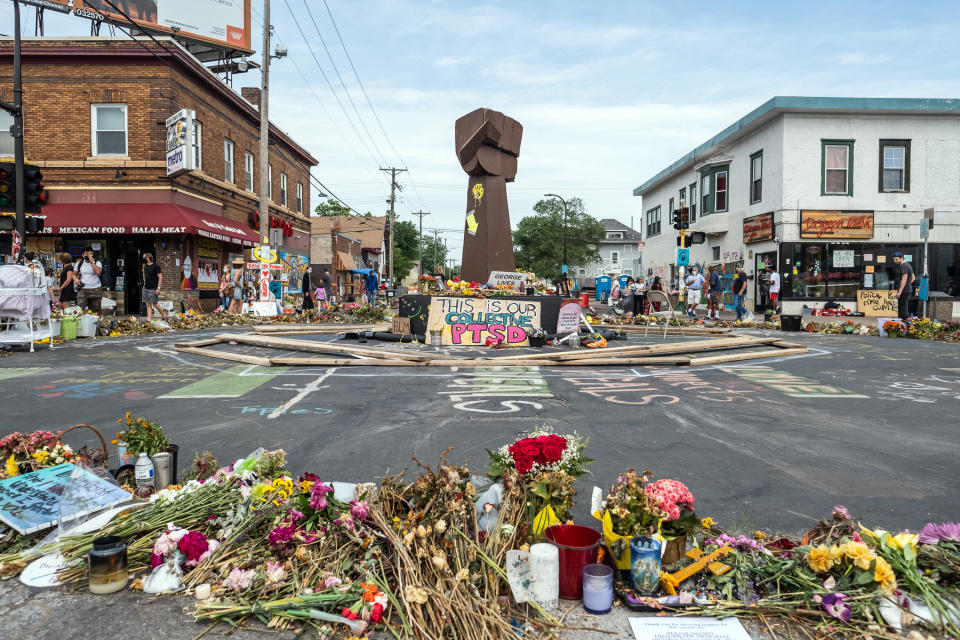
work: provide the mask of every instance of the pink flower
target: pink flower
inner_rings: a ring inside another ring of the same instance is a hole
[[[366,501],[360,501],[354,500],[350,502],[350,513],[360,521],[364,521],[368,517],[370,510],[369,506]]]
[[[164,563],[165,559],[164,555],[153,553],[150,557],[150,561],[151,569],[155,569],[158,566]]]
[[[355,531],[355,526],[354,522],[353,517],[350,513],[341,513],[339,517],[333,521],[336,524],[340,524],[346,528],[351,531]]]
[[[220,543],[214,539],[209,539],[208,542],[208,549],[198,558],[197,563],[201,563],[209,557],[219,547]]]
[[[325,495],[334,491],[332,486],[325,485],[320,482],[316,482],[311,490],[311,495],[309,503],[310,508],[319,511],[321,511],[326,508],[328,501]]]
[[[649,483],[644,489],[646,494],[657,500],[661,508],[667,515],[667,520],[674,520],[680,517],[683,506],[693,509],[694,497],[684,483],[676,480],[664,479]]]
[[[305,519],[305,515],[301,512],[292,508],[288,510],[288,516],[295,522],[299,522]]]
[[[223,582],[224,588],[231,588],[237,591],[243,591],[249,588],[252,581],[255,576],[256,572],[252,570],[243,570],[239,568],[234,568]]]
[[[201,556],[209,550],[209,543],[206,537],[202,533],[194,531],[190,531],[183,536],[178,543],[177,548],[186,556],[186,566],[191,567],[197,565]]]
[[[325,588],[329,589],[342,584],[342,580],[335,576],[328,576],[324,581]]]
[[[832,516],[837,520],[851,520],[851,515],[849,511],[845,506],[841,505],[835,505],[832,512]]]
[[[268,583],[278,583],[283,581],[288,575],[283,563],[271,560],[266,562],[266,570]]]
[[[940,541],[960,541],[960,522],[938,524],[928,523],[919,533],[919,543],[930,545],[936,544]]]
[[[268,534],[268,540],[270,545],[276,547],[280,546],[292,540],[294,535],[296,532],[296,524],[292,523],[285,526],[282,525],[275,528]]]

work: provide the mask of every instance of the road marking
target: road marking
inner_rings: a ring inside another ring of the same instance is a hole
[[[289,409],[305,398],[309,394],[318,389],[325,380],[336,371],[336,368],[332,367],[310,383],[292,399],[272,412],[266,419],[274,419],[285,413]]]
[[[0,370],[0,381],[12,378],[17,378],[21,376],[26,376],[39,374],[50,370],[50,367],[23,367],[21,368],[7,368]]]
[[[271,381],[279,374],[283,372],[286,368],[263,367],[244,365],[238,365],[158,397],[164,399],[234,398],[240,397]]]

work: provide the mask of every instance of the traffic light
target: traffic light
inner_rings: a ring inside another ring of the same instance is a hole
[[[680,208],[680,229],[689,229],[690,223],[689,208],[685,206]]]
[[[15,178],[14,163],[0,163],[0,212],[7,211],[15,211]]]
[[[690,245],[697,244],[701,244],[705,243],[706,239],[706,233],[704,232],[692,231],[687,236],[687,244]]]
[[[672,213],[673,228],[677,230],[681,230],[681,213],[679,209],[675,209]]]
[[[44,218],[32,216],[27,216],[25,220],[25,231],[28,233],[39,233],[43,231],[45,219]]]
[[[13,231],[15,228],[15,217],[11,215],[0,215],[0,231]]]
[[[42,181],[43,177],[41,172],[34,165],[25,165],[25,213],[40,214],[41,210],[47,199],[47,194]]]

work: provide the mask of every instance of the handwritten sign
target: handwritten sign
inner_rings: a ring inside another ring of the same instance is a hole
[[[488,283],[493,286],[504,285],[511,286],[514,290],[523,291],[525,288],[527,277],[526,273],[503,271],[491,271]]]
[[[72,504],[70,516],[75,517],[89,513],[130,500],[131,496],[128,492],[86,470],[69,463],[62,464],[9,478],[0,481],[0,519],[24,535],[53,526],[60,516],[60,507],[65,491],[69,491]]]
[[[746,631],[739,620],[735,618],[720,619],[709,617],[688,618],[668,617],[630,617],[629,621],[634,634],[637,640],[750,640],[750,636]]]
[[[833,268],[854,268],[854,258],[855,254],[854,250],[838,250],[833,251],[832,258],[833,256]]]
[[[871,239],[874,233],[874,211],[820,211],[802,210],[801,215],[801,221],[800,238]]]
[[[517,550],[511,550],[506,552],[506,571],[508,579],[515,601],[521,603],[533,600],[532,586],[533,580],[529,553]]]
[[[410,322],[410,318],[395,316],[392,319],[392,325],[391,332],[395,334],[406,335],[411,334]]]
[[[575,333],[579,331],[582,308],[578,301],[565,301],[560,310],[557,325],[557,333],[566,334]]]
[[[774,221],[773,212],[770,212],[743,219],[743,238],[744,244],[748,244],[772,240],[774,239]]]
[[[528,346],[527,330],[541,326],[541,303],[505,298],[487,298],[432,297],[426,330],[442,333],[441,344],[461,346],[484,345],[487,337],[499,338],[509,346]]]
[[[857,309],[869,317],[896,316],[898,309],[898,302],[895,290],[869,290],[863,289],[857,291]]]

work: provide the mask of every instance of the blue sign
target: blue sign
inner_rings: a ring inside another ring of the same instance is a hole
[[[563,274],[567,274],[568,272],[568,268],[566,264],[562,265],[562,272]]]
[[[676,264],[679,266],[689,266],[689,249],[683,248],[677,250]]]
[[[917,296],[919,300],[928,300],[929,290],[929,278],[927,277],[920,278],[920,283],[917,290]]]

